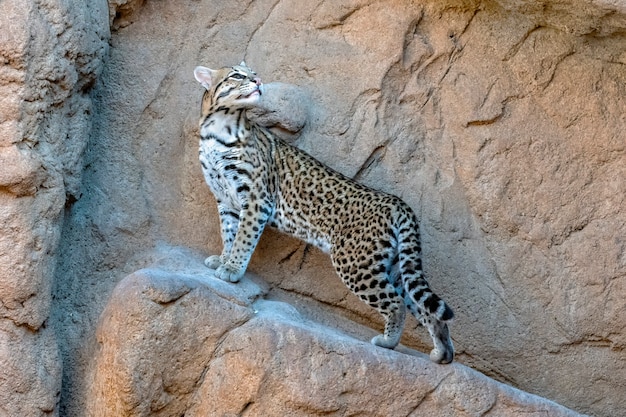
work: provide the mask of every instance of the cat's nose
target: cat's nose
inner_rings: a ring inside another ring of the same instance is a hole
[[[257,77],[252,80],[256,83],[254,84],[260,85],[262,84],[261,79]]]

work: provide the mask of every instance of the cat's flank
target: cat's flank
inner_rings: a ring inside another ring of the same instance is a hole
[[[455,355],[447,324],[453,317],[453,313],[446,303],[431,290],[423,275],[421,257],[419,226],[411,208],[397,197],[365,187],[331,169],[304,152],[284,142],[265,128],[249,120],[245,111],[255,106],[263,96],[261,79],[243,62],[237,66],[214,70],[199,66],[194,71],[195,78],[205,89],[201,107],[199,156],[204,176],[217,201],[223,245],[222,255],[208,257],[204,262],[222,280],[236,282],[243,276],[264,228],[268,225],[314,245],[331,256],[333,266],[345,284],[360,298],[378,311],[385,319],[384,333],[373,338],[371,343],[387,348],[395,348],[400,340],[404,324],[406,307],[427,328],[435,345],[429,356],[436,363],[450,363]]]

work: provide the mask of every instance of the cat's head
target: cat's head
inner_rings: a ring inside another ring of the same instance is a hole
[[[217,109],[223,106],[230,109],[254,107],[259,100],[262,93],[262,85],[261,80],[254,71],[249,68],[243,61],[241,64],[231,67],[227,67],[215,70],[201,66],[196,67],[194,71],[195,78],[206,90],[203,100],[203,111],[210,107]]]

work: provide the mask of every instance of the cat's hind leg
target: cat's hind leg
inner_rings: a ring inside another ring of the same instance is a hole
[[[349,252],[339,248],[331,252],[331,259],[339,276],[352,292],[365,302],[378,311],[383,317],[385,321],[384,333],[375,337],[370,341],[375,345],[392,349],[398,345],[403,331],[406,309],[403,298],[399,295],[389,278],[391,251],[379,248],[373,243],[361,242],[354,250]],[[356,253],[369,255],[355,255]]]

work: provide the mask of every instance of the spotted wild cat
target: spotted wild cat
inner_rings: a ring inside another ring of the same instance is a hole
[[[324,165],[304,152],[284,142],[266,129],[246,118],[246,110],[255,106],[262,96],[261,79],[243,62],[237,66],[214,70],[199,66],[194,71],[195,78],[205,89],[201,107],[199,156],[205,178],[217,201],[223,244],[222,255],[208,257],[204,263],[222,280],[236,282],[242,277],[263,231],[267,225],[314,245],[331,256],[333,266],[345,284],[360,298],[378,311],[385,319],[384,333],[373,338],[371,343],[387,348],[395,348],[399,342],[404,325],[406,306],[428,330],[435,346],[429,357],[436,363],[451,363],[455,354],[447,325],[454,313],[443,300],[433,293],[423,275],[421,257],[419,226],[411,208],[399,198],[363,186]]]

